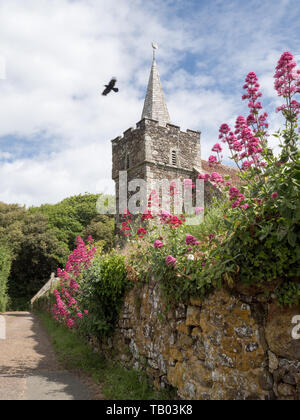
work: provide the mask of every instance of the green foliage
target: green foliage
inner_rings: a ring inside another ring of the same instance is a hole
[[[9,283],[8,291],[12,301],[10,309],[19,310],[26,309],[25,305],[45,283],[49,278],[50,272],[55,272],[58,265],[62,264],[68,255],[68,250],[65,245],[60,243],[57,238],[54,231],[49,230],[47,218],[37,213],[35,214],[27,214],[23,220],[22,231],[23,236],[19,246],[18,252],[15,256],[13,261]]]
[[[94,241],[103,240],[105,249],[110,250],[113,242],[112,238],[114,229],[113,218],[109,216],[98,215],[96,205],[99,195],[95,194],[85,194],[67,198],[57,204],[53,205],[46,204],[36,208],[32,208],[28,210],[32,213],[41,213],[47,217],[50,228],[55,230],[58,239],[66,244],[69,250],[73,250],[78,235],[82,236],[85,240],[89,235],[93,236]]]
[[[227,205],[227,203],[224,199],[220,200],[212,200],[211,204],[205,208],[204,213],[205,221],[202,223],[185,227],[184,231],[188,234],[191,234],[198,238],[206,237],[210,234],[218,235],[223,233],[226,229],[224,217]]]
[[[281,286],[277,291],[276,294],[277,303],[281,306],[300,306],[300,281],[295,282],[289,281],[291,282],[283,283]]]
[[[55,351],[58,355],[59,360],[64,368],[75,370],[90,375],[96,383],[101,385],[101,389],[106,399],[113,400],[149,400],[170,399],[175,398],[175,394],[167,391],[155,391],[143,372],[132,369],[126,369],[122,367],[116,362],[104,359],[102,355],[94,352],[92,348],[82,340],[80,336],[62,325],[58,325],[56,321],[44,313],[39,313],[38,315],[50,336]]]
[[[16,204],[7,204],[0,202],[0,242],[11,249],[13,253],[17,253],[21,245],[23,236],[22,228],[24,219],[26,214],[25,208],[20,206]]]
[[[74,247],[77,236],[82,235],[86,240],[90,234],[101,248],[108,252],[112,247],[114,238],[114,224],[112,216],[102,216],[97,214],[96,203],[99,196],[94,194],[86,194],[68,198],[55,205],[43,205],[39,207],[33,207],[27,210],[19,205],[0,203],[0,243],[8,247],[12,256],[12,264],[11,273],[8,283],[8,288],[11,303],[10,310],[17,310],[27,309],[29,301],[48,279],[51,273],[65,264],[68,255]]]
[[[81,294],[78,299],[82,308],[89,311],[89,315],[83,319],[81,329],[85,335],[98,337],[110,334],[113,330],[118,319],[120,310],[123,302],[124,295],[130,284],[127,278],[124,257],[114,253],[104,256],[96,256],[93,261],[91,266],[85,274],[81,286]]]
[[[5,311],[6,309],[8,299],[7,290],[7,283],[10,272],[11,262],[11,255],[7,248],[6,248],[2,245],[0,245],[0,313]]]
[[[114,242],[114,218],[102,215],[98,215],[92,220],[88,226],[83,230],[82,237],[86,242],[89,236],[91,236],[98,247],[102,247],[100,248],[105,252],[109,252],[113,248]]]

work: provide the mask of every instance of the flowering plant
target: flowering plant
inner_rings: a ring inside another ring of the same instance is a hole
[[[246,283],[261,283],[273,281],[279,291],[282,281],[298,282],[300,274],[298,261],[300,254],[299,232],[300,210],[300,173],[298,117],[300,110],[300,103],[295,99],[300,92],[300,70],[296,70],[296,63],[291,53],[285,51],[278,62],[275,74],[275,88],[279,97],[283,98],[284,103],[275,110],[282,113],[284,120],[284,129],[276,132],[273,136],[279,141],[280,152],[277,157],[268,146],[268,114],[264,112],[260,99],[262,95],[256,74],[252,72],[248,74],[243,87],[246,91],[242,99],[247,100],[250,112],[246,119],[240,115],[236,120],[235,129],[231,130],[227,124],[221,124],[219,139],[228,146],[233,160],[239,169],[241,181],[239,185],[234,185],[217,173],[217,164],[221,163],[219,153],[223,150],[219,144],[212,147],[218,156],[210,159],[211,165],[216,167],[216,172],[201,175],[202,179],[208,180],[228,194],[229,205],[224,214],[227,231],[226,239],[222,241],[221,247],[215,251],[215,258],[220,258],[221,253],[231,257],[222,269],[224,274],[218,273],[220,277],[231,283],[235,277]],[[211,271],[216,275],[216,267]],[[263,266],[263,270],[258,269]]]
[[[89,237],[87,246],[79,235],[76,242],[76,249],[70,254],[64,270],[58,269],[57,274],[60,280],[60,285],[59,290],[55,289],[53,292],[56,302],[52,309],[54,319],[60,322],[64,322],[70,329],[77,328],[84,316],[88,315],[88,311],[81,309],[78,299],[80,292],[80,283],[84,271],[88,269],[96,252],[96,248],[93,247],[93,242],[92,237]]]

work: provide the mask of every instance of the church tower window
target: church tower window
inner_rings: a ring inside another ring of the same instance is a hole
[[[171,155],[171,162],[173,166],[177,166],[177,154],[176,150],[172,150]]]
[[[130,168],[130,156],[128,152],[126,156],[126,161],[125,168],[128,169]]]

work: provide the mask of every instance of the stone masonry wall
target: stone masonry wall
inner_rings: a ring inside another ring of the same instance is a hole
[[[127,294],[115,336],[101,345],[103,351],[110,357],[113,351],[124,364],[145,370],[153,380],[156,387],[163,387],[170,385],[177,387],[179,398],[186,399],[215,400],[246,400],[259,399],[300,400],[300,340],[292,339],[292,330],[295,326],[291,322],[294,315],[300,315],[300,308],[282,309],[265,301],[260,295],[256,298],[224,290],[217,291],[204,300],[192,299],[189,305],[180,305],[174,310],[167,312],[160,293],[159,285],[155,282],[132,290]]]

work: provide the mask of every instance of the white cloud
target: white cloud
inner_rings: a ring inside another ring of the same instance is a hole
[[[114,191],[111,179],[111,139],[121,134],[140,119],[145,91],[151,64],[151,41],[159,43],[158,62],[172,122],[183,127],[202,130],[202,155],[206,158],[212,145],[217,139],[219,125],[224,122],[234,123],[235,117],[241,113],[247,113],[247,106],[241,103],[241,86],[248,71],[257,71],[267,103],[275,106],[278,101],[273,90],[273,69],[282,51],[297,46],[299,7],[296,0],[285,1],[277,0],[270,15],[271,1],[253,1],[238,7],[235,1],[198,2],[160,1],[124,0],[116,3],[103,0],[29,0],[25,2],[0,0],[0,23],[1,45],[0,56],[6,59],[6,80],[0,80],[0,108],[1,112],[0,135],[0,200],[30,204],[45,202],[55,202],[71,194],[99,190]],[[103,86],[112,76],[117,76],[120,92],[106,97],[100,96]],[[270,118],[273,125],[278,126],[278,115],[272,114]],[[9,146],[7,135],[20,138]],[[293,17],[288,11],[293,9]]]

